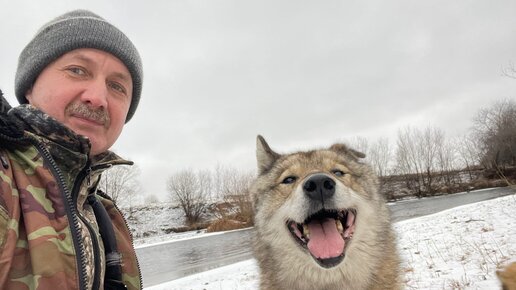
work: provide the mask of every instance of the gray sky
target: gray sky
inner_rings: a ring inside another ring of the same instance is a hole
[[[472,124],[472,118],[478,109],[504,98],[516,98],[516,80],[502,76],[501,69],[516,61],[516,1],[442,1],[331,1],[234,0],[180,1],[14,1],[0,0],[0,87],[12,105],[17,104],[14,94],[14,77],[19,53],[43,24],[62,13],[79,8],[89,9],[106,19],[126,33],[140,51],[144,64],[144,82],[142,98],[137,111],[112,149],[120,155],[136,162],[141,170],[141,182],[147,194],[156,193],[162,200],[166,195],[166,178],[181,169],[212,169],[218,164],[249,171],[255,168],[255,137],[261,133],[273,148],[281,152],[325,146],[357,136],[366,137],[371,142],[380,137],[387,137],[394,141],[398,129],[409,125],[423,128],[429,125],[443,129],[449,137],[464,134]]]

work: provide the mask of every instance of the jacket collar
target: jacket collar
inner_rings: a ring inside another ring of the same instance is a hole
[[[78,135],[52,117],[38,109],[28,104],[24,104],[10,110],[9,114],[13,116],[17,119],[22,122],[24,129],[34,134],[45,138],[51,141],[61,145],[72,151],[84,154],[89,153],[90,147],[90,142],[85,136]]]
[[[69,151],[79,155],[86,159],[89,154],[91,147],[89,140],[86,136],[77,134],[67,127],[62,124],[54,118],[29,104],[24,104],[9,110],[8,114],[18,120],[25,130],[39,137],[46,145],[53,157],[57,160],[62,159],[58,152],[63,150],[56,148],[56,144],[60,147],[64,147]],[[109,150],[91,158],[91,163],[92,167],[96,165],[107,164],[132,164],[132,162],[123,159]]]

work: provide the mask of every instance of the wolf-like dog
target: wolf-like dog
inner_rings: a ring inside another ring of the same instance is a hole
[[[361,160],[366,155],[349,148],[343,144],[335,144],[326,149],[288,154],[279,154],[273,151],[262,137],[257,136],[257,147],[258,175],[250,188],[253,200],[255,231],[253,251],[259,265],[261,290],[309,289],[351,289],[355,290],[368,289],[401,289],[399,274],[399,257],[390,220],[390,213],[384,198],[378,193],[378,180],[372,169]]]
[[[516,290],[516,262],[512,262],[512,263],[506,266],[504,270],[497,270],[496,273],[502,285],[502,289],[505,290]]]

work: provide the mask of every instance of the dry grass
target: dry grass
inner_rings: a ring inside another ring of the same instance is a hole
[[[460,281],[456,280],[451,280],[448,285],[449,287],[445,289],[448,289],[458,290],[467,289],[470,285],[471,287],[471,282],[465,274]]]
[[[201,222],[197,223],[196,223],[189,225],[177,227],[172,227],[163,229],[163,230],[166,234],[173,233],[180,233],[190,231],[201,230],[206,228],[207,226],[208,228],[209,223]]]
[[[207,229],[207,232],[225,231],[249,227],[253,225],[253,218],[252,205],[250,199],[249,193],[245,192],[244,194],[236,194],[224,196],[224,202],[217,204],[213,207],[214,215],[218,218],[211,223]]]
[[[208,226],[206,231],[209,232],[227,231],[249,227],[250,226],[246,223],[241,221],[230,219],[219,219],[212,223]]]

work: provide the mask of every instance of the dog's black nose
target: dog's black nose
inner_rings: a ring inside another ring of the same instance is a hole
[[[335,191],[335,186],[336,184],[334,180],[324,174],[317,174],[312,176],[303,184],[303,188],[304,192],[310,199],[320,201],[322,202],[330,198],[334,195]]]

